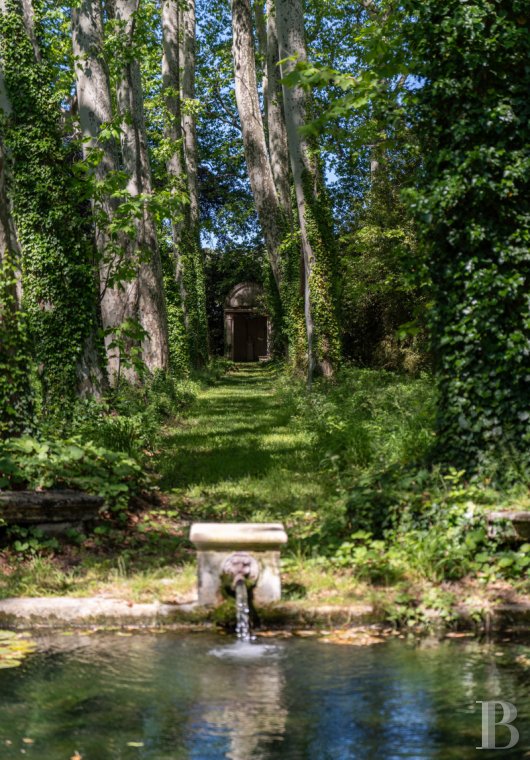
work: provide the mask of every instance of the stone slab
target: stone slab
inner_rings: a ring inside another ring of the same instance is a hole
[[[197,605],[194,603],[175,605],[157,602],[149,603],[134,603],[124,600],[101,597],[80,598],[64,597],[23,598],[0,599],[0,627],[39,627],[50,628],[108,626],[127,626],[150,627],[173,623],[187,617],[192,623]]]
[[[27,491],[0,491],[0,515],[8,524],[25,525],[48,525],[52,523],[63,523],[70,524],[95,519],[104,503],[103,497],[72,490],[52,490],[43,492]]]
[[[530,511],[495,511],[487,513],[488,533],[489,538],[495,538],[499,536],[508,541],[520,541],[518,542],[530,541]],[[511,523],[511,528],[506,532],[502,526]]]
[[[190,540],[199,550],[212,550],[225,548],[234,550],[239,549],[265,549],[278,548],[286,544],[288,539],[283,524],[279,523],[195,523],[191,526],[190,535]]]

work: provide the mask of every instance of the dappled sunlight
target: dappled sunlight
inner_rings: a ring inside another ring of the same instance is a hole
[[[231,519],[256,519],[257,514],[271,519],[285,516],[299,509],[307,509],[321,501],[326,490],[314,475],[311,454],[311,435],[296,425],[292,410],[278,391],[278,374],[272,367],[238,368],[223,379],[220,385],[202,390],[189,418],[167,436],[166,446],[156,465],[162,474],[161,489],[172,493],[172,505],[198,517],[216,516],[221,520],[226,513]]]

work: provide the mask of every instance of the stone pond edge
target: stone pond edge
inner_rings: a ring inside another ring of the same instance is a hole
[[[49,630],[71,628],[82,630],[97,627],[150,629],[148,628],[206,629],[225,622],[217,610],[201,607],[196,603],[176,604],[159,602],[137,603],[104,597],[23,597],[0,600],[0,628],[20,629],[41,628]],[[300,606],[294,602],[282,602],[259,609],[261,629],[319,628],[333,626],[356,627],[389,623],[388,616],[368,604]],[[486,608],[463,605],[454,608],[450,625],[434,614],[417,627],[435,626],[480,632],[496,632],[513,631],[530,634],[530,602],[500,603]]]

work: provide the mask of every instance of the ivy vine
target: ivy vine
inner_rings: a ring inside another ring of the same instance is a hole
[[[0,264],[0,438],[21,433],[30,429],[32,408],[32,399],[29,384],[29,361],[27,321],[18,306],[16,292],[16,262],[8,254]]]
[[[415,54],[415,73],[426,82],[414,95],[416,118],[426,160],[421,190],[413,196],[413,204],[421,224],[433,285],[432,337],[439,393],[438,429],[441,446],[452,461],[472,467],[484,466],[496,460],[529,461],[530,444],[530,101],[528,95],[530,87],[530,22],[527,3],[521,0],[486,0],[480,3],[428,0],[409,4],[414,18],[406,33]]]
[[[96,284],[93,272],[93,258],[88,207],[84,207],[80,188],[75,182],[71,168],[73,158],[71,146],[62,139],[59,121],[59,105],[54,100],[45,48],[42,59],[37,61],[23,22],[19,2],[8,0],[5,13],[0,15],[0,43],[6,87],[13,111],[5,121],[4,137],[11,164],[11,184],[10,191],[21,249],[24,290],[23,303],[47,409],[52,412],[63,412],[75,396],[79,383],[80,368],[86,360],[88,346],[97,329],[96,316]]]

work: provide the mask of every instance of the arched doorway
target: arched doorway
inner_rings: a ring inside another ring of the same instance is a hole
[[[237,285],[231,290],[225,301],[224,317],[225,327],[225,355],[234,361],[241,362],[251,362],[267,359],[269,352],[269,334],[270,328],[269,319],[263,310],[263,291],[260,285],[248,281]]]

